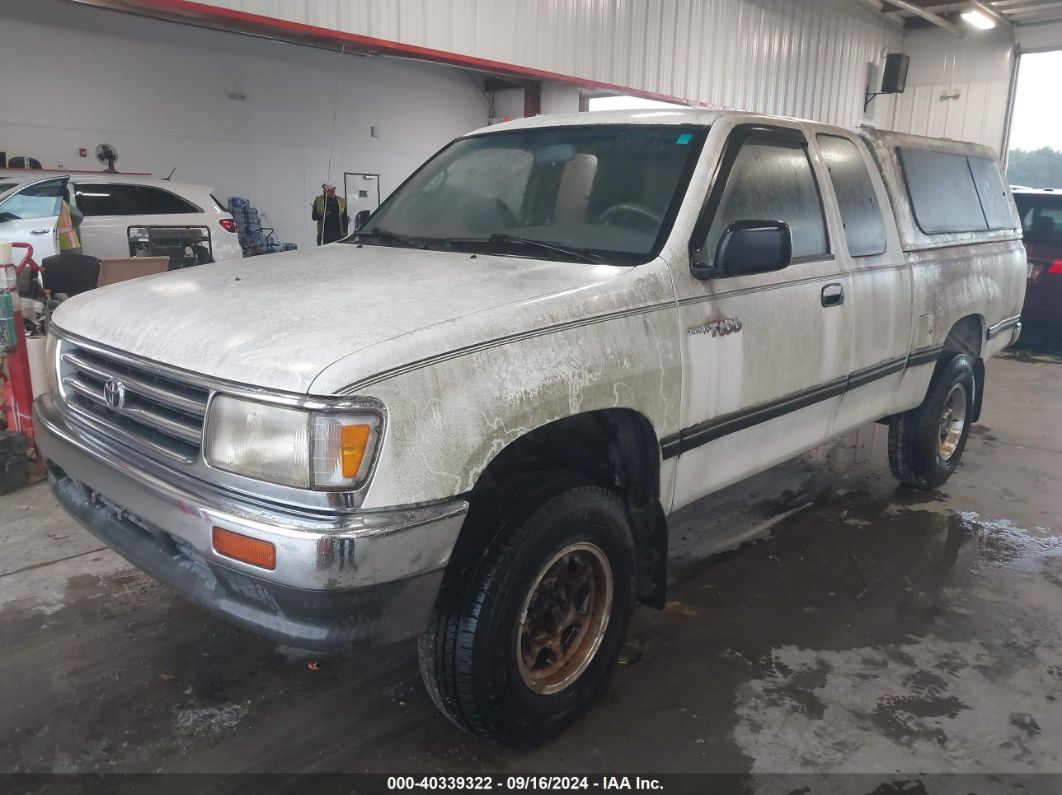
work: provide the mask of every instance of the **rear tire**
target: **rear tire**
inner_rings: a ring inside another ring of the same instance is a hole
[[[634,577],[632,529],[622,501],[610,491],[575,478],[562,477],[525,490],[491,519],[487,543],[472,566],[460,566],[461,575],[445,582],[428,629],[418,640],[421,675],[436,706],[456,725],[476,735],[510,747],[532,747],[563,731],[594,703],[618,657],[633,609]]]
[[[903,483],[927,490],[936,488],[943,484],[956,469],[963,453],[974,415],[976,388],[974,363],[970,355],[958,354],[939,369],[931,383],[925,399],[918,408],[890,418],[889,443],[888,447],[890,467],[895,477]]]

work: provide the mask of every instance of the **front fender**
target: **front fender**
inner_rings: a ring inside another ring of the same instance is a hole
[[[660,439],[678,429],[681,386],[681,364],[676,341],[676,319],[673,301],[635,308],[480,347],[393,376],[358,392],[382,400],[389,414],[382,451],[363,507],[372,508],[440,500],[470,491],[495,456],[522,435],[559,419],[598,409],[629,408],[646,416]]]

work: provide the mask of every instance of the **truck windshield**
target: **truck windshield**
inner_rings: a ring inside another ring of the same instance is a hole
[[[347,242],[432,249],[483,252],[566,260],[626,264],[646,261],[656,255],[664,243],[687,186],[708,129],[704,127],[672,125],[583,125],[492,133],[456,140],[407,180]]]

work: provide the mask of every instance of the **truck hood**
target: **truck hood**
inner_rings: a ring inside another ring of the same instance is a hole
[[[450,324],[463,317],[599,284],[629,270],[621,267],[339,243],[304,252],[292,252],[208,265],[146,277],[83,293],[61,304],[53,318],[61,330],[153,361],[244,384],[301,393],[309,391],[314,378],[334,362],[381,343],[439,324]]]

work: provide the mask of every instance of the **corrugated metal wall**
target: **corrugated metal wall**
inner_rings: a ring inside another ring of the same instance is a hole
[[[971,34],[961,40],[944,31],[933,29],[914,31],[905,37],[903,49],[912,57],[906,92],[898,97],[891,127],[899,131],[983,143],[999,151],[1006,126],[1013,58],[1015,29],[1000,25],[995,31]]]
[[[883,48],[900,49],[901,34],[853,0],[199,0],[206,4],[347,32],[489,59],[721,106],[812,118],[835,123],[854,123],[861,119],[867,62],[879,62]]]
[[[982,143],[1000,152],[1005,128],[1009,86],[1006,80],[986,82],[942,83],[932,85],[908,86],[907,90],[898,100],[892,129],[904,132]]]

